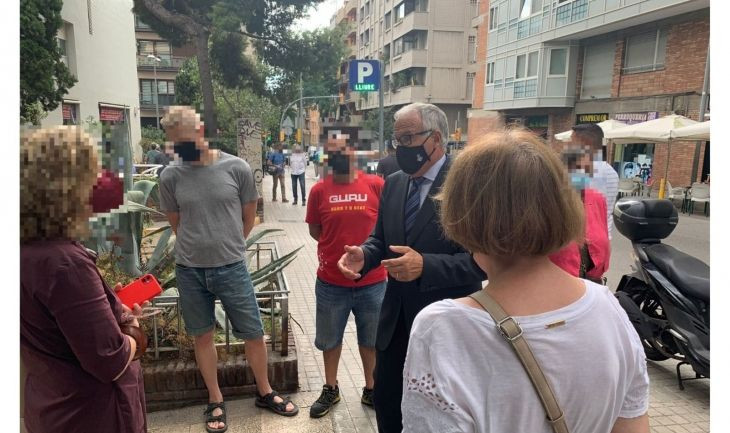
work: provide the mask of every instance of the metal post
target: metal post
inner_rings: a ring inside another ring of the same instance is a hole
[[[384,96],[383,85],[384,63],[379,59],[379,71],[380,69],[379,78],[379,159],[383,159],[384,145]]]
[[[303,144],[304,117],[303,98],[303,88],[302,73],[300,73],[300,102],[299,117],[300,121],[299,123],[299,127],[301,131],[300,138],[300,144]]]
[[[156,118],[156,122],[157,128],[159,131],[160,127],[159,106],[159,96],[158,89],[159,91],[156,70],[157,59],[156,57],[154,61],[153,59],[153,68],[155,87],[155,102]]]
[[[710,67],[710,50],[708,45],[704,78],[703,86],[699,110],[699,122],[704,122],[705,118],[707,103],[707,99],[709,91]],[[691,183],[694,183],[697,176],[702,141],[698,141],[696,142],[691,175]]]

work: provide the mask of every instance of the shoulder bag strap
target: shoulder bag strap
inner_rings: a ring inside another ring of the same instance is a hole
[[[522,329],[515,319],[507,315],[500,305],[490,296],[483,289],[469,296],[480,304],[494,319],[501,334],[514,349],[533,385],[547,414],[547,420],[555,433],[569,433],[561,408],[543,372],[533,354],[527,342],[524,338]]]

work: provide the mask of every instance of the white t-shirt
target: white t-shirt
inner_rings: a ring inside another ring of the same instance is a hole
[[[619,177],[611,165],[604,161],[593,161],[593,168],[594,171],[592,180],[591,187],[601,192],[606,200],[607,208],[607,213],[608,233],[609,239],[612,239],[613,217],[613,210],[618,193]]]
[[[404,432],[415,432],[552,433],[538,395],[512,348],[498,332],[495,322],[488,313],[448,299],[431,304],[419,313],[412,328],[404,372],[402,408]],[[564,413],[569,432],[609,433],[618,417],[633,418],[646,414],[649,404],[649,383],[644,352],[638,336],[614,296],[606,287],[586,281],[586,293],[581,299],[561,309],[539,315],[515,317],[522,327],[525,337],[548,380]],[[546,325],[565,320],[564,324],[546,329]]]
[[[297,175],[305,173],[306,167],[307,158],[307,154],[302,152],[303,153],[292,153],[290,156],[290,166],[292,175]]]

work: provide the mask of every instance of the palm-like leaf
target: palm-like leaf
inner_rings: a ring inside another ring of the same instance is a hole
[[[265,229],[254,234],[249,236],[249,237],[246,241],[246,247],[247,249],[251,247],[258,241],[265,236],[272,233],[277,232],[283,232],[283,229]]]

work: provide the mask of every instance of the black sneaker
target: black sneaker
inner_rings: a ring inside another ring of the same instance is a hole
[[[306,206],[306,200],[303,200],[302,202],[302,206]]]
[[[334,387],[334,388],[329,385],[325,384],[319,398],[313,404],[310,409],[310,417],[317,418],[324,416],[329,412],[332,406],[340,401],[340,397],[339,386]]]
[[[295,205],[297,205],[297,200],[295,199],[292,204]]]
[[[361,403],[372,407],[373,405],[373,389],[369,389],[365,387],[363,387],[363,391],[361,399]]]

